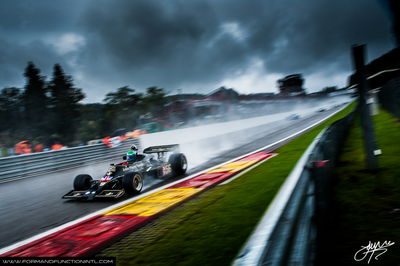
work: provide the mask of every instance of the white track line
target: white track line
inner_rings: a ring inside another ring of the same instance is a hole
[[[241,158],[252,154],[269,148],[287,140],[301,134],[306,131],[325,121],[339,112],[349,105],[347,104],[338,110],[328,116],[309,126],[291,135],[273,143],[248,153],[214,166],[196,173],[184,178],[165,185],[155,189],[118,203],[92,213],[73,221],[67,223],[57,227],[31,237],[25,240],[18,242],[6,247],[0,249],[0,255],[7,252],[49,235],[86,220],[95,216],[123,205],[129,203],[166,188],[172,186],[176,184],[194,177],[195,176],[213,169]]]

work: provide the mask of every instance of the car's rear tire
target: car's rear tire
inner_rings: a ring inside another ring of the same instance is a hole
[[[143,187],[143,178],[141,174],[136,172],[132,172],[134,173],[129,173],[125,175],[122,179],[122,184],[124,189],[126,193],[131,195],[135,195],[140,193]]]
[[[174,175],[181,175],[185,173],[187,169],[188,163],[187,165],[187,160],[184,154],[180,153],[174,153],[176,154],[172,154],[169,159],[169,163],[171,164],[171,167]]]
[[[86,190],[90,188],[92,180],[93,180],[91,176],[86,174],[82,174],[75,177],[73,185],[75,191],[76,190]]]

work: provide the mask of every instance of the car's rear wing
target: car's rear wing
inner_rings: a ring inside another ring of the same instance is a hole
[[[152,146],[147,148],[143,150],[143,153],[149,154],[153,153],[170,152],[178,152],[179,150],[179,144],[171,144],[173,145],[168,145]]]

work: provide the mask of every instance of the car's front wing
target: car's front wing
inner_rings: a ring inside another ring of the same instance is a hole
[[[104,190],[97,194],[93,196],[90,191],[78,191],[72,190],[66,194],[61,198],[65,199],[79,199],[98,198],[118,198],[124,195],[124,193],[125,193],[123,189],[119,190]]]

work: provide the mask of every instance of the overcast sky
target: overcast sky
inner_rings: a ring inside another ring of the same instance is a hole
[[[164,87],[169,93],[177,93],[180,88],[184,92],[208,92],[220,86],[232,87],[242,93],[261,92],[277,92],[276,81],[283,76],[295,73],[302,73],[306,81],[305,86],[308,92],[316,91],[328,86],[344,86],[351,69],[350,48],[352,44],[366,43],[368,47],[368,58],[372,59],[394,48],[388,19],[377,0],[167,0],[0,0],[0,88],[11,86],[23,87],[25,83],[23,72],[28,61],[33,61],[43,72],[50,79],[53,65],[58,62],[73,78],[76,87],[82,88],[87,96],[86,102],[101,102],[106,93],[127,85],[139,92],[150,86]]]

